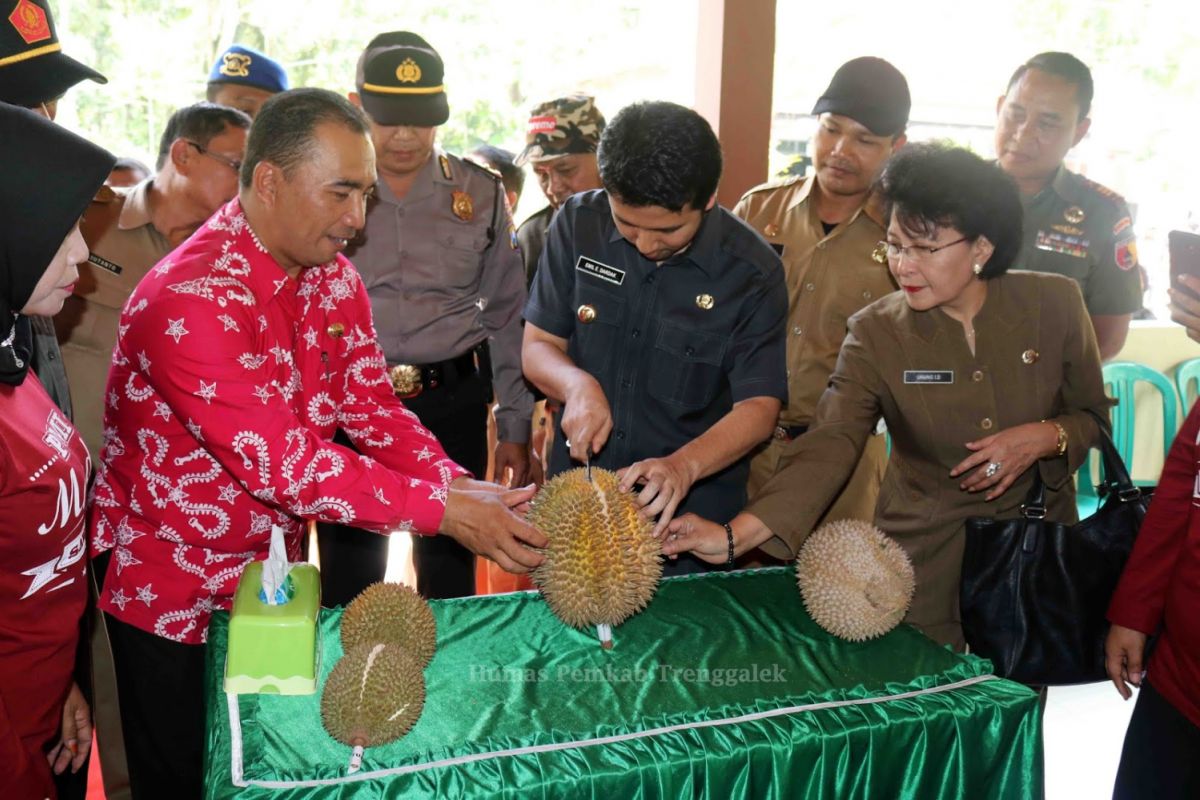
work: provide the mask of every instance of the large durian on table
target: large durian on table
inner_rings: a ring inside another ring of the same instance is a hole
[[[359,645],[348,651],[332,670],[325,685],[321,701],[322,722],[327,732],[334,738],[354,748],[349,770],[352,774],[359,769],[364,748],[383,745],[403,736],[415,725],[422,712],[425,696],[425,684],[422,665],[397,644],[369,643]]]
[[[908,556],[898,543],[871,524],[860,520],[843,520],[825,524],[810,536],[799,553],[796,566],[798,582],[806,609],[819,626],[835,636],[852,641],[863,641],[883,635],[898,625],[907,612],[915,590],[914,570]]]
[[[348,652],[356,646],[372,643],[395,643],[408,653],[424,668],[432,659],[436,646],[436,622],[428,603],[413,589],[403,584],[378,582],[366,587],[344,610],[341,621],[341,638],[344,650]]]
[[[592,469],[578,468],[564,472],[546,483],[532,501],[527,520],[548,538],[544,561],[532,573],[533,582],[541,591],[554,614],[566,624],[579,628],[596,625],[603,646],[611,647],[611,628],[647,607],[662,576],[661,543],[650,534],[654,525],[640,514],[634,494],[620,491],[617,473],[603,469]]]

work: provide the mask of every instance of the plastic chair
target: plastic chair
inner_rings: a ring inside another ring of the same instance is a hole
[[[1186,416],[1200,393],[1200,358],[1195,358],[1182,363],[1176,368],[1175,377],[1178,394],[1181,401],[1183,414]],[[1197,386],[1195,391],[1190,390],[1193,383]]]
[[[1109,395],[1118,402],[1112,412],[1114,445],[1126,466],[1132,473],[1135,441],[1135,388],[1138,383],[1147,383],[1160,393],[1162,405],[1163,433],[1163,452],[1165,457],[1175,436],[1178,420],[1178,404],[1175,387],[1167,377],[1153,368],[1133,362],[1112,362],[1102,367],[1104,383]],[[1092,480],[1093,453],[1079,471],[1077,478],[1077,505],[1081,518],[1094,513],[1100,501]],[[1134,481],[1139,485],[1153,485],[1153,481]]]

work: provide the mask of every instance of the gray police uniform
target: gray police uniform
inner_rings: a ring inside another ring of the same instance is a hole
[[[1060,167],[1050,184],[1035,196],[1023,201],[1025,213],[1023,243],[1015,268],[1061,274],[1075,279],[1080,286],[1090,315],[1121,315],[1136,312],[1142,307],[1142,287],[1131,215],[1125,200],[1110,189]]]
[[[525,312],[527,321],[568,342],[568,357],[598,380],[612,411],[613,431],[592,464],[615,470],[642,459],[667,456],[708,430],[740,401],[765,395],[786,402],[785,331],[787,296],[780,259],[752,229],[721,207],[708,212],[690,245],[660,265],[643,257],[615,228],[606,192],[590,191],[570,197],[554,217]],[[745,505],[748,457],[694,484],[677,513],[693,512],[722,523],[731,519]],[[554,443],[548,472],[551,476],[573,466],[561,430]],[[667,564],[668,573],[710,569],[689,554]]]
[[[389,365],[403,364],[421,367],[426,381],[419,395],[403,400],[437,436],[450,457],[482,479],[487,467],[487,408],[495,389],[498,439],[525,444],[530,436],[533,399],[524,381],[520,360],[522,334],[520,313],[526,298],[523,267],[501,183],[491,171],[436,149],[403,199],[396,199],[383,179],[378,182],[376,199],[370,201],[364,231],[346,253],[360,273],[370,298],[377,335]],[[418,589],[427,597],[450,597],[474,593],[474,556],[448,537],[415,537]],[[378,557],[370,558],[380,580],[383,573],[384,539],[365,533],[365,547],[378,548]],[[361,555],[346,556],[352,574],[364,560]],[[364,587],[350,574],[345,595]],[[335,594],[342,594],[340,587],[326,585]],[[491,354],[477,354],[484,343]],[[322,565],[327,547],[322,539]]]
[[[526,219],[517,229],[517,240],[524,263],[527,286],[531,285],[535,274],[540,256],[545,246],[546,237],[555,209],[551,206],[547,206]]]

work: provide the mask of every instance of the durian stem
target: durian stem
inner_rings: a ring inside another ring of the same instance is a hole
[[[602,649],[611,650],[613,646],[612,639],[611,625],[601,623],[596,626],[598,637],[602,645]]]
[[[348,768],[348,774],[355,774],[361,767],[362,760],[364,751],[364,747],[360,745],[356,745],[353,749]]]

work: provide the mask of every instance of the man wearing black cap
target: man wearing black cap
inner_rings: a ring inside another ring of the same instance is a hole
[[[397,394],[437,436],[449,455],[481,479],[487,471],[487,413],[495,385],[498,438],[493,472],[500,483],[511,470],[513,486],[526,482],[533,399],[523,380],[520,364],[520,312],[526,296],[521,260],[501,182],[490,171],[445,152],[435,145],[436,131],[449,117],[442,58],[424,39],[410,32],[389,32],[375,37],[360,56],[352,101],[364,109],[370,120],[379,180],[366,219],[365,230],[346,252],[361,274],[371,299],[377,332]],[[320,539],[324,599],[331,603],[344,601],[383,576],[385,555],[382,538],[338,526],[327,526]],[[450,597],[474,594],[474,556],[446,537],[419,537],[413,544],[419,589],[426,597]]]
[[[86,79],[103,84],[108,82],[105,76],[62,53],[53,17],[45,0],[0,1],[0,97],[0,101],[30,109],[53,121],[56,117],[58,100],[74,85]],[[73,412],[66,376],[52,321],[41,317],[31,317],[34,334],[33,368],[54,402],[71,419]]]
[[[877,243],[884,238],[886,222],[871,189],[890,156],[904,144],[911,97],[904,76],[882,58],[862,57],[845,63],[812,109],[819,122],[812,141],[815,174],[811,177],[792,177],[750,189],[733,211],[764,235],[782,258],[789,288],[789,315],[787,329],[788,403],[781,412],[772,438],[759,448],[751,464],[748,490],[751,498],[775,473],[815,415],[816,405],[833,371],[850,315],[896,288]],[[886,460],[884,436],[873,436],[853,476],[825,517],[829,519],[872,519]]]

